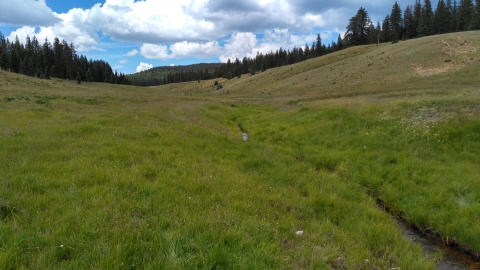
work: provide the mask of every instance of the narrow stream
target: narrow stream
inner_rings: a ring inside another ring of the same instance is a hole
[[[438,254],[439,250],[443,255],[440,262],[439,261],[437,270],[473,270],[480,269],[480,261],[474,259],[470,256],[454,248],[448,246],[438,239],[429,236],[422,233],[416,229],[412,228],[401,221],[395,218],[396,223],[403,232],[406,238],[407,238],[421,246],[426,254]]]

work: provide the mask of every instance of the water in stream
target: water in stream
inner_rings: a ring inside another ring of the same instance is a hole
[[[446,245],[441,241],[428,236],[429,235],[424,235],[420,232],[408,226],[400,221],[396,220],[396,222],[403,232],[406,237],[411,240],[414,241],[421,246],[426,254],[438,254],[439,249],[443,255],[438,265],[438,270],[473,270],[480,269],[480,261],[475,260],[466,254]]]

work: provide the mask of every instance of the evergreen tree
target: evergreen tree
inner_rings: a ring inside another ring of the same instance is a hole
[[[77,78],[76,79],[78,84],[81,84],[81,77],[80,72],[77,72]]]
[[[88,69],[86,75],[87,82],[93,82],[93,79],[90,69]]]
[[[310,49],[308,45],[309,44],[305,44],[304,51],[304,57],[305,59],[309,59],[310,57]]]
[[[458,20],[457,31],[465,31],[469,30],[469,27],[471,22],[474,9],[473,5],[472,0],[460,0],[460,3],[458,9]]]
[[[344,39],[347,44],[352,46],[358,45],[367,44],[368,40],[369,33],[371,21],[367,11],[362,7],[358,11],[356,15],[350,19],[347,28]]]
[[[428,36],[434,34],[434,16],[430,0],[424,0],[424,4],[420,18],[418,27],[417,29],[417,33],[418,37]]]
[[[384,20],[382,24],[382,42],[387,42],[391,41],[391,34],[390,19],[390,15],[387,15]]]
[[[53,46],[54,60],[55,72],[55,76],[62,79],[67,78],[66,70],[65,66],[64,49],[57,36],[54,40]]]
[[[320,33],[319,35],[318,33],[316,41],[316,46],[315,50],[316,52],[316,56],[318,57],[322,55],[323,55],[322,45]]]
[[[44,79],[48,79],[46,80],[50,79],[49,71],[48,67],[45,67],[44,78]]]
[[[453,27],[454,22],[453,13],[453,5],[452,0],[446,0],[445,5],[448,14],[447,17],[443,19],[447,25],[448,29],[448,33],[454,31],[454,25]]]
[[[415,30],[414,35],[415,38],[419,36],[419,33],[418,33],[420,21],[422,14],[422,10],[423,8],[420,2],[420,0],[416,0],[416,2],[414,6],[413,12],[414,26]]]
[[[12,47],[10,50],[9,55],[9,67],[10,71],[15,73],[19,73],[20,67],[21,58],[20,58],[19,54],[15,48],[16,47]]]
[[[45,68],[51,69],[55,62],[53,49],[51,43],[47,40],[49,39],[45,38],[44,43],[42,47],[42,54],[43,64]],[[54,77],[56,77],[55,73],[50,72],[50,75]]]
[[[414,21],[414,16],[412,11],[412,7],[410,5],[405,9],[404,16],[404,34],[406,39],[411,39],[415,37],[416,35],[416,27]]]
[[[469,28],[471,30],[480,30],[480,0],[476,0],[476,4],[474,9],[471,22]]]
[[[377,40],[378,34],[375,27],[371,21],[370,23],[368,32],[368,42],[369,44],[373,44],[377,43]]]
[[[337,48],[338,50],[342,50],[343,48],[343,41],[341,36],[339,33],[337,40]]]
[[[399,42],[398,41],[401,37],[402,39],[403,27],[403,22],[402,13],[400,7],[396,1],[394,5],[393,5],[390,17],[391,39],[393,43]]]
[[[7,70],[8,68],[8,57],[6,52],[4,51],[3,50],[0,54],[0,68],[3,70]]]
[[[445,0],[439,0],[436,10],[435,15],[435,33],[437,34],[441,34],[448,33],[450,29],[450,14],[444,1]]]
[[[454,0],[454,2],[451,15],[452,17],[451,32],[455,32],[458,31],[458,6],[456,0]]]

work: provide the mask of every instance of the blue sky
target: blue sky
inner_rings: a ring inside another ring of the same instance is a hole
[[[349,19],[362,7],[366,9],[375,24],[389,13],[395,1],[375,0],[339,0],[333,1],[311,0],[177,0],[173,1],[151,0],[12,0],[0,2],[0,32],[12,41],[17,35],[21,42],[25,42],[26,35],[35,36],[42,42],[47,37],[51,42],[55,36],[75,45],[78,53],[94,59],[102,59],[108,61],[115,70],[128,74],[157,66],[168,65],[184,65],[203,62],[225,62],[229,59],[248,57],[254,57],[257,52],[266,53],[280,48],[289,49],[307,44],[311,45],[317,34],[321,34],[323,43],[329,43],[344,32]],[[408,4],[413,4],[416,0],[397,0],[403,11]],[[436,7],[437,1],[432,1],[432,6]]]

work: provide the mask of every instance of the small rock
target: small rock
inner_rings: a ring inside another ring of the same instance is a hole
[[[304,232],[305,231],[297,231],[294,233],[298,236],[302,236]]]

